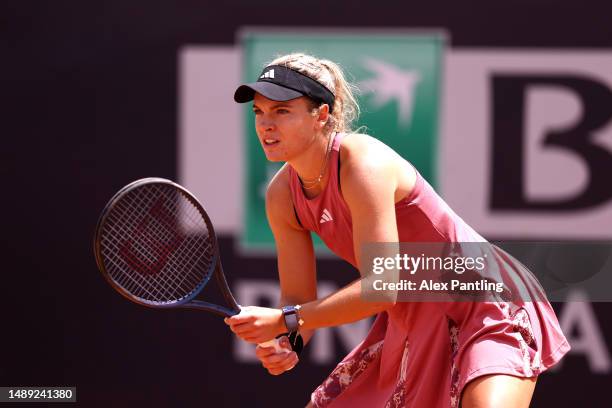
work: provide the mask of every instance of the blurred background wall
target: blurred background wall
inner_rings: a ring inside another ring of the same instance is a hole
[[[251,350],[233,339],[221,319],[193,311],[154,311],[131,304],[110,290],[96,269],[90,242],[98,214],[112,194],[123,185],[139,177],[158,176],[181,181],[194,190],[219,224],[224,268],[241,304],[274,305],[277,294],[275,260],[268,254],[245,251],[242,238],[248,151],[243,111],[230,98],[245,71],[240,33],[247,27],[297,29],[313,32],[320,27],[353,31],[389,29],[439,33],[441,37],[436,159],[432,176],[440,193],[468,221],[489,239],[609,240],[612,236],[612,165],[612,27],[609,1],[514,1],[496,4],[479,0],[459,2],[321,1],[300,2],[208,1],[155,2],[138,0],[97,2],[4,2],[0,7],[0,68],[2,119],[2,170],[8,186],[2,195],[2,319],[0,359],[0,385],[77,385],[79,406],[194,406],[304,406],[309,394],[367,331],[367,322],[321,331],[304,354],[298,368],[282,376],[272,377],[253,361]],[[558,369],[541,375],[532,406],[608,406],[607,388],[612,382],[612,306],[608,303],[569,302],[553,304],[574,349]],[[355,278],[350,267],[326,255],[318,263],[322,295]],[[585,133],[594,136],[585,143],[594,149],[559,148],[554,135],[584,139]],[[463,175],[468,187],[462,191],[452,179]]]

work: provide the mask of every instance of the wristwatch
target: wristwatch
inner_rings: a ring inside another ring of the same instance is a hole
[[[282,309],[285,325],[289,332],[295,332],[303,325],[304,321],[300,318],[299,313],[300,305],[295,305],[293,306],[284,306]]]

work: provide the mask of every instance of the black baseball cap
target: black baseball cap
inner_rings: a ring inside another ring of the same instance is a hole
[[[335,97],[329,89],[317,81],[299,72],[278,64],[265,67],[257,82],[242,85],[237,88],[234,95],[234,100],[239,103],[244,103],[253,100],[256,92],[274,101],[287,101],[303,96],[307,96],[316,101],[328,104],[330,108],[330,112],[332,111]]]

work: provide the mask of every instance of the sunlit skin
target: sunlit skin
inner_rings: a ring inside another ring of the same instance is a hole
[[[286,163],[271,181],[266,194],[266,211],[269,223],[275,238],[281,291],[281,305],[302,305],[300,312],[305,324],[299,328],[306,344],[316,328],[335,326],[355,321],[374,315],[394,306],[394,299],[383,302],[365,302],[361,297],[361,280],[358,279],[323,299],[317,298],[316,262],[310,233],[302,228],[295,219],[289,183],[288,164],[294,169],[302,180],[312,180],[318,177],[325,159],[330,133],[325,126],[329,118],[329,107],[325,104],[312,110],[308,99],[303,97],[283,102],[273,101],[256,93],[253,105],[256,131],[264,152],[269,161]],[[352,220],[354,253],[360,265],[361,244],[371,242],[399,242],[394,204],[410,193],[416,180],[416,174],[408,162],[391,149],[377,140],[366,135],[354,134],[345,138],[340,151],[341,169],[341,194],[351,212]],[[472,380],[464,389],[461,406],[465,408],[528,407],[536,380],[505,375],[489,375]],[[281,309],[247,306],[239,314],[226,319],[226,323],[237,336],[248,342],[256,344],[265,342],[287,331]],[[281,343],[287,348],[286,352],[276,353],[273,348],[256,346],[256,355],[271,375],[279,375],[294,367],[298,360],[296,353],[291,352],[284,337]],[[328,180],[325,176],[320,184],[303,192],[311,198],[323,192]]]
[[[478,377],[467,384],[462,394],[461,404],[460,408],[528,408],[536,385],[537,378],[521,378],[509,375],[494,374]]]

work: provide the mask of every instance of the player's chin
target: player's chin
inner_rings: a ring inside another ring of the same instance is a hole
[[[271,153],[265,152],[266,158],[269,162],[283,162],[287,161],[285,157],[278,154]]]

